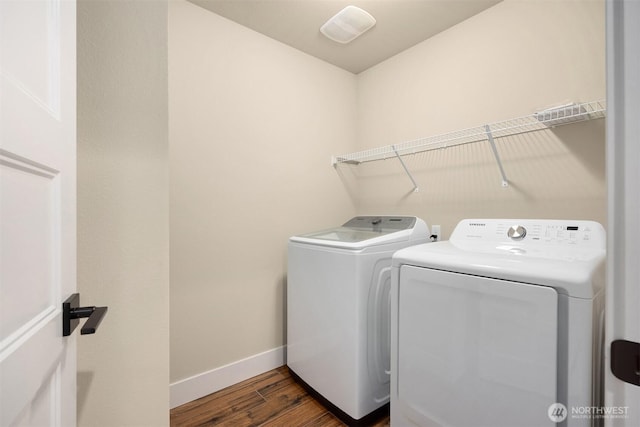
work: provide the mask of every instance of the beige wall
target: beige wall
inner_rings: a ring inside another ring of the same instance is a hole
[[[358,149],[382,146],[477,126],[530,114],[537,110],[573,101],[580,102],[605,99],[604,5],[602,1],[506,1],[358,75]],[[358,194],[357,199],[358,213],[402,213],[420,215],[430,224],[442,224],[445,239],[460,219],[471,217],[519,217],[592,219],[605,224],[604,119],[498,140],[497,145],[511,186],[502,189],[499,172],[488,144],[483,143],[434,151],[404,158],[420,187],[419,193],[411,193],[412,185],[397,161],[390,160],[357,166],[340,166],[344,173],[357,176]]]
[[[97,333],[78,338],[78,426],[168,426],[169,389],[169,326],[168,315],[169,251],[167,85],[167,2],[158,0],[151,2],[95,1],[81,0],[78,5],[78,285],[82,304],[107,305],[109,310]]]
[[[283,342],[284,287],[286,270],[286,245],[288,236],[341,223],[355,213],[355,207],[341,178],[330,165],[330,155],[355,149],[356,97],[355,76],[184,1],[175,1],[169,5],[169,62],[171,205],[171,378],[172,382],[281,346]]]
[[[604,121],[598,120],[497,141],[510,185],[504,189],[489,146],[482,143],[408,157],[406,161],[422,188],[416,194],[398,162],[391,160],[357,166],[341,165],[336,171],[328,165],[330,156],[508,119],[567,102],[603,99],[605,95],[604,68],[604,2],[506,1],[357,76],[342,71],[181,0],[170,4],[169,70],[171,186],[171,382],[177,381],[276,347],[283,344],[283,289],[286,271],[286,238],[293,234],[335,225],[355,214],[411,214],[421,216],[431,224],[441,224],[446,238],[460,219],[468,217],[494,217],[589,218],[605,223]]]

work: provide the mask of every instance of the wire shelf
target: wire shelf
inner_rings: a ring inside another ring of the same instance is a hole
[[[491,138],[501,138],[536,131],[543,130],[575,122],[602,118],[606,117],[606,105],[604,100],[575,104],[568,104],[540,111],[533,114],[486,125],[400,143],[332,157],[332,166],[342,163],[349,164],[358,164],[450,147],[484,141],[492,142]]]

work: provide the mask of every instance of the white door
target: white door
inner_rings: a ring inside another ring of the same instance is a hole
[[[0,0],[0,300],[0,425],[75,426],[76,378],[76,334],[62,338],[61,304],[76,288],[75,181],[76,117],[75,2],[70,0]]]
[[[605,357],[605,407],[612,415],[605,418],[605,426],[640,426],[640,352],[638,348],[640,341],[640,266],[638,262],[640,250],[640,145],[640,2],[636,0],[607,1],[607,158],[608,204],[607,289]],[[628,354],[612,352],[612,345],[628,344]],[[612,362],[628,374],[630,382],[626,382],[619,377],[625,377],[625,372],[612,373]]]

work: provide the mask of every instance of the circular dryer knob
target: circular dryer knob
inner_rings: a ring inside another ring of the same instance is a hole
[[[514,240],[522,240],[526,235],[526,229],[522,226],[516,225],[510,227],[507,233],[508,237]]]

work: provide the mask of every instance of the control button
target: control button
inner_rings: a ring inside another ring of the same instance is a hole
[[[507,233],[508,237],[514,240],[522,240],[526,235],[526,229],[522,226],[511,226],[508,231]]]

